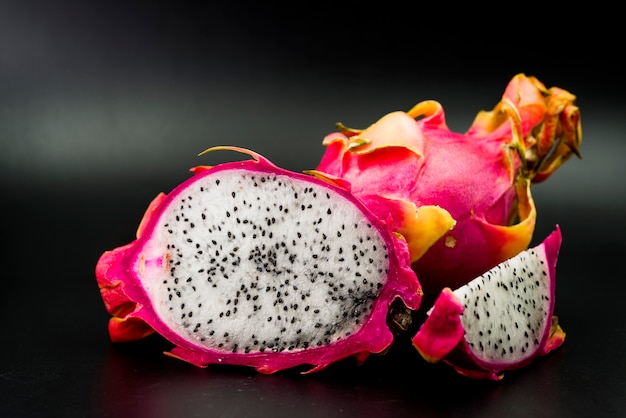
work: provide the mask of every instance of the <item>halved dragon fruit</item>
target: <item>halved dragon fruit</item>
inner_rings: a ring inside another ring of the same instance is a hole
[[[404,238],[392,232],[387,219],[378,218],[344,188],[310,175],[283,170],[252,151],[231,147],[214,147],[244,152],[254,159],[192,169],[194,175],[167,195],[161,194],[150,204],[138,229],[136,240],[124,246],[105,252],[97,263],[96,276],[106,308],[112,315],[109,325],[110,338],[116,342],[137,340],[155,331],[176,345],[168,354],[199,366],[218,364],[251,366],[264,374],[299,366],[308,367],[307,372],[318,371],[339,360],[353,356],[361,362],[371,353],[384,353],[395,337],[389,325],[391,306],[401,301],[405,309],[418,309],[422,294],[420,284],[410,266],[408,247]]]
[[[428,317],[412,340],[414,346],[427,361],[435,363],[442,361],[454,367],[458,373],[472,378],[498,380],[502,379],[504,371],[518,369],[558,347],[564,342],[565,335],[553,313],[555,298],[555,270],[561,242],[561,233],[558,225],[556,230],[549,235],[540,245],[525,251],[502,263],[454,291],[449,288],[444,288],[434,305],[428,312]]]
[[[519,74],[510,81],[501,100],[492,111],[479,112],[469,130],[463,134],[450,131],[446,124],[443,108],[438,102],[430,100],[419,103],[408,112],[397,111],[388,114],[365,130],[349,129],[339,123],[339,131],[325,137],[326,150],[316,170],[337,181],[343,179],[350,183],[352,192],[367,203],[376,196],[413,205],[418,210],[425,205],[444,208],[452,218],[441,217],[438,231],[444,231],[443,237],[430,248],[420,244],[420,252],[412,249],[413,238],[410,215],[394,216],[393,228],[407,237],[414,268],[424,289],[425,301],[437,295],[445,287],[456,288],[501,262],[528,248],[534,231],[536,216],[535,205],[531,195],[531,183],[544,180],[573,155],[578,155],[581,133],[579,109],[574,104],[576,96],[556,87],[548,89],[535,78]],[[369,205],[372,210],[382,216],[390,211],[385,206]]]

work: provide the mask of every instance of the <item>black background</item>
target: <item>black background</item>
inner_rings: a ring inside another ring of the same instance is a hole
[[[0,382],[0,415],[4,417],[57,416],[221,416],[360,416],[620,416],[626,403],[625,330],[623,309],[624,276],[620,267],[626,245],[624,237],[626,129],[624,72],[619,61],[623,39],[617,11],[595,5],[578,10],[563,2],[550,9],[544,4],[430,4],[345,2],[323,7],[320,3],[162,2],[1,1],[0,10],[0,183],[3,199]],[[443,104],[451,130],[467,130],[476,112],[495,106],[510,79],[520,71],[577,95],[583,122],[582,160],[572,159],[546,183],[535,186],[533,193],[538,207],[537,243],[560,223],[564,238],[558,267],[556,311],[568,336],[561,349],[497,383],[472,381],[458,376],[445,366],[425,364],[402,337],[386,356],[370,358],[362,367],[344,361],[317,375],[301,376],[289,372],[265,377],[247,369],[223,367],[200,369],[160,354],[169,346],[157,337],[129,345],[111,345],[106,330],[107,319],[93,273],[101,252],[129,242],[149,201],[160,191],[167,191],[189,176],[188,167],[234,159],[228,152],[196,157],[206,147],[222,144],[250,147],[281,166],[299,171],[314,167],[324,151],[320,141],[339,122],[362,129],[392,110],[407,110],[420,100],[435,99]]]

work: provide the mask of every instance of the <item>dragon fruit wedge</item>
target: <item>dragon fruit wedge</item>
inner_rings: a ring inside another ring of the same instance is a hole
[[[417,309],[421,301],[421,287],[410,264],[408,247],[404,237],[392,232],[388,220],[377,217],[347,190],[315,176],[283,170],[252,151],[234,147],[215,147],[208,150],[227,149],[245,153],[253,159],[192,168],[193,175],[168,194],[159,194],[149,206],[138,228],[136,240],[101,255],[96,267],[96,277],[106,309],[111,314],[109,333],[113,342],[124,342],[140,339],[156,331],[175,346],[168,354],[200,367],[216,364],[250,366],[262,373],[271,373],[299,366],[306,372],[318,371],[341,359],[352,357],[361,363],[372,353],[384,353],[395,337],[394,321],[402,322],[402,316],[393,318],[394,306],[399,305],[407,311]]]
[[[366,203],[375,196],[382,196],[388,200],[411,203],[418,209],[426,205],[443,208],[452,218],[438,224],[443,236],[431,247],[417,245],[424,252],[412,251],[412,233],[406,233],[408,216],[393,218],[393,229],[403,234],[410,244],[412,265],[424,289],[424,307],[429,297],[436,297],[444,287],[457,288],[490,268],[528,248],[535,228],[536,210],[531,193],[531,185],[546,179],[573,155],[579,155],[581,132],[579,109],[574,103],[577,97],[557,87],[548,89],[535,78],[519,74],[510,81],[500,102],[490,111],[480,111],[465,134],[450,131],[446,124],[443,108],[438,102],[431,100],[420,102],[408,112],[396,111],[388,114],[365,130],[350,129],[338,123],[339,131],[324,137],[325,152],[315,170],[337,181],[341,179],[350,183],[352,192]],[[388,213],[387,208],[370,205],[371,209],[380,216]]]
[[[561,233],[558,227],[538,246],[524,251],[453,291],[449,288],[444,288],[412,341],[414,346],[425,360],[435,363],[441,361],[453,366],[458,373],[472,378],[498,380],[503,377],[504,371],[518,369],[558,347],[564,342],[565,335],[553,313],[555,298],[555,269],[561,242]]]

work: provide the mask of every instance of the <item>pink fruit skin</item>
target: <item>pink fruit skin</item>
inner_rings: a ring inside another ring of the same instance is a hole
[[[464,337],[464,328],[461,322],[461,315],[464,309],[462,303],[454,294],[450,288],[444,288],[437,299],[431,313],[412,340],[414,346],[426,361],[434,363],[442,361],[452,366],[459,374],[478,379],[498,380],[502,379],[504,371],[518,369],[527,365],[537,358],[557,348],[564,342],[565,334],[553,315],[554,303],[550,304],[550,309],[547,313],[548,318],[553,318],[551,325],[546,326],[537,351],[531,356],[516,363],[504,364],[490,364],[476,358],[472,353]],[[551,298],[554,302],[556,263],[562,239],[559,227],[536,248],[537,251],[543,251],[548,262],[548,275],[550,279],[550,288]]]
[[[360,362],[364,361],[370,353],[383,353],[392,343],[394,336],[386,324],[386,320],[390,304],[399,297],[409,309],[417,309],[420,305],[422,293],[420,285],[410,266],[409,252],[406,241],[395,236],[387,223],[371,214],[348,192],[315,177],[281,169],[252,151],[237,149],[252,156],[254,160],[226,163],[211,167],[199,167],[192,169],[195,175],[174,189],[169,195],[159,194],[149,206],[137,230],[137,239],[130,243],[102,254],[96,266],[96,277],[106,309],[112,315],[108,328],[112,342],[125,342],[140,339],[156,331],[176,346],[167,354],[201,367],[211,364],[224,364],[250,366],[262,373],[271,373],[301,365],[313,366],[307,372],[318,371],[339,360],[353,356]],[[184,192],[187,186],[203,176],[209,176],[216,172],[242,168],[250,171],[283,174],[327,187],[332,188],[362,208],[374,226],[385,234],[390,261],[388,281],[376,303],[369,318],[359,331],[329,347],[304,349],[299,351],[236,353],[213,351],[182,338],[171,330],[156,314],[142,282],[150,279],[142,277],[144,266],[153,263],[161,265],[167,262],[167,255],[163,253],[160,257],[146,258],[154,225],[162,214],[162,210],[178,194]]]
[[[536,219],[536,209],[531,194],[531,182],[544,180],[573,154],[577,154],[581,136],[578,108],[573,105],[574,96],[560,89],[547,90],[538,80],[520,74],[511,80],[500,103],[490,112],[480,112],[469,130],[463,134],[449,131],[442,106],[434,101],[421,102],[408,112],[391,112],[364,131],[344,128],[324,138],[326,150],[316,170],[350,183],[354,194],[361,197],[375,195],[411,202],[418,208],[426,205],[439,206],[449,212],[456,225],[422,255],[412,252],[412,263],[425,292],[425,301],[436,296],[443,287],[456,288],[504,260],[526,249],[531,241]],[[402,219],[394,219],[393,229],[400,230],[404,227]],[[548,155],[546,148],[553,145],[557,155]]]

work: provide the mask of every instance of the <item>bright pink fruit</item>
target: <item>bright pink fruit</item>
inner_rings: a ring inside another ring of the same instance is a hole
[[[574,104],[575,96],[558,88],[546,89],[537,79],[519,74],[511,80],[502,98],[492,111],[479,113],[468,131],[463,134],[449,131],[442,106],[436,101],[423,101],[408,112],[391,112],[365,130],[353,130],[340,125],[340,131],[329,135],[324,140],[326,150],[316,170],[328,177],[349,182],[353,193],[368,203],[375,196],[382,196],[389,201],[410,203],[418,210],[425,206],[447,211],[451,218],[440,215],[436,235],[446,232],[442,238],[429,248],[421,243],[417,246],[425,252],[411,251],[413,266],[423,286],[426,298],[433,297],[444,287],[456,288],[504,260],[528,248],[535,227],[536,209],[531,194],[531,184],[545,179],[574,154],[578,154],[581,132],[578,108]],[[418,215],[408,213],[408,207],[402,216],[393,218],[393,228],[406,236],[411,249],[414,235],[424,225],[410,225]],[[381,217],[393,212],[384,206],[369,205]]]
[[[454,291],[447,287],[442,291],[417,334],[413,338],[413,345],[427,361],[435,363],[442,361],[454,367],[458,373],[472,378],[500,380],[504,371],[518,369],[532,362],[535,358],[546,354],[563,343],[565,335],[553,313],[555,300],[555,281],[556,265],[561,242],[561,233],[559,227],[539,245],[525,251],[506,261]]]
[[[409,309],[418,309],[421,299],[421,288],[411,267],[405,239],[392,233],[386,219],[377,218],[345,189],[312,176],[280,169],[254,152],[228,147],[248,154],[254,159],[193,169],[194,175],[166,195],[161,193],[150,205],[139,227],[136,240],[124,246],[105,252],[97,263],[96,276],[106,308],[112,315],[109,325],[110,337],[116,342],[136,340],[156,331],[176,346],[169,354],[199,366],[222,364],[250,366],[265,374],[297,366],[309,366],[309,372],[323,369],[333,362],[352,356],[362,361],[371,353],[383,353],[393,341],[393,334],[387,324],[390,307],[399,300]]]

